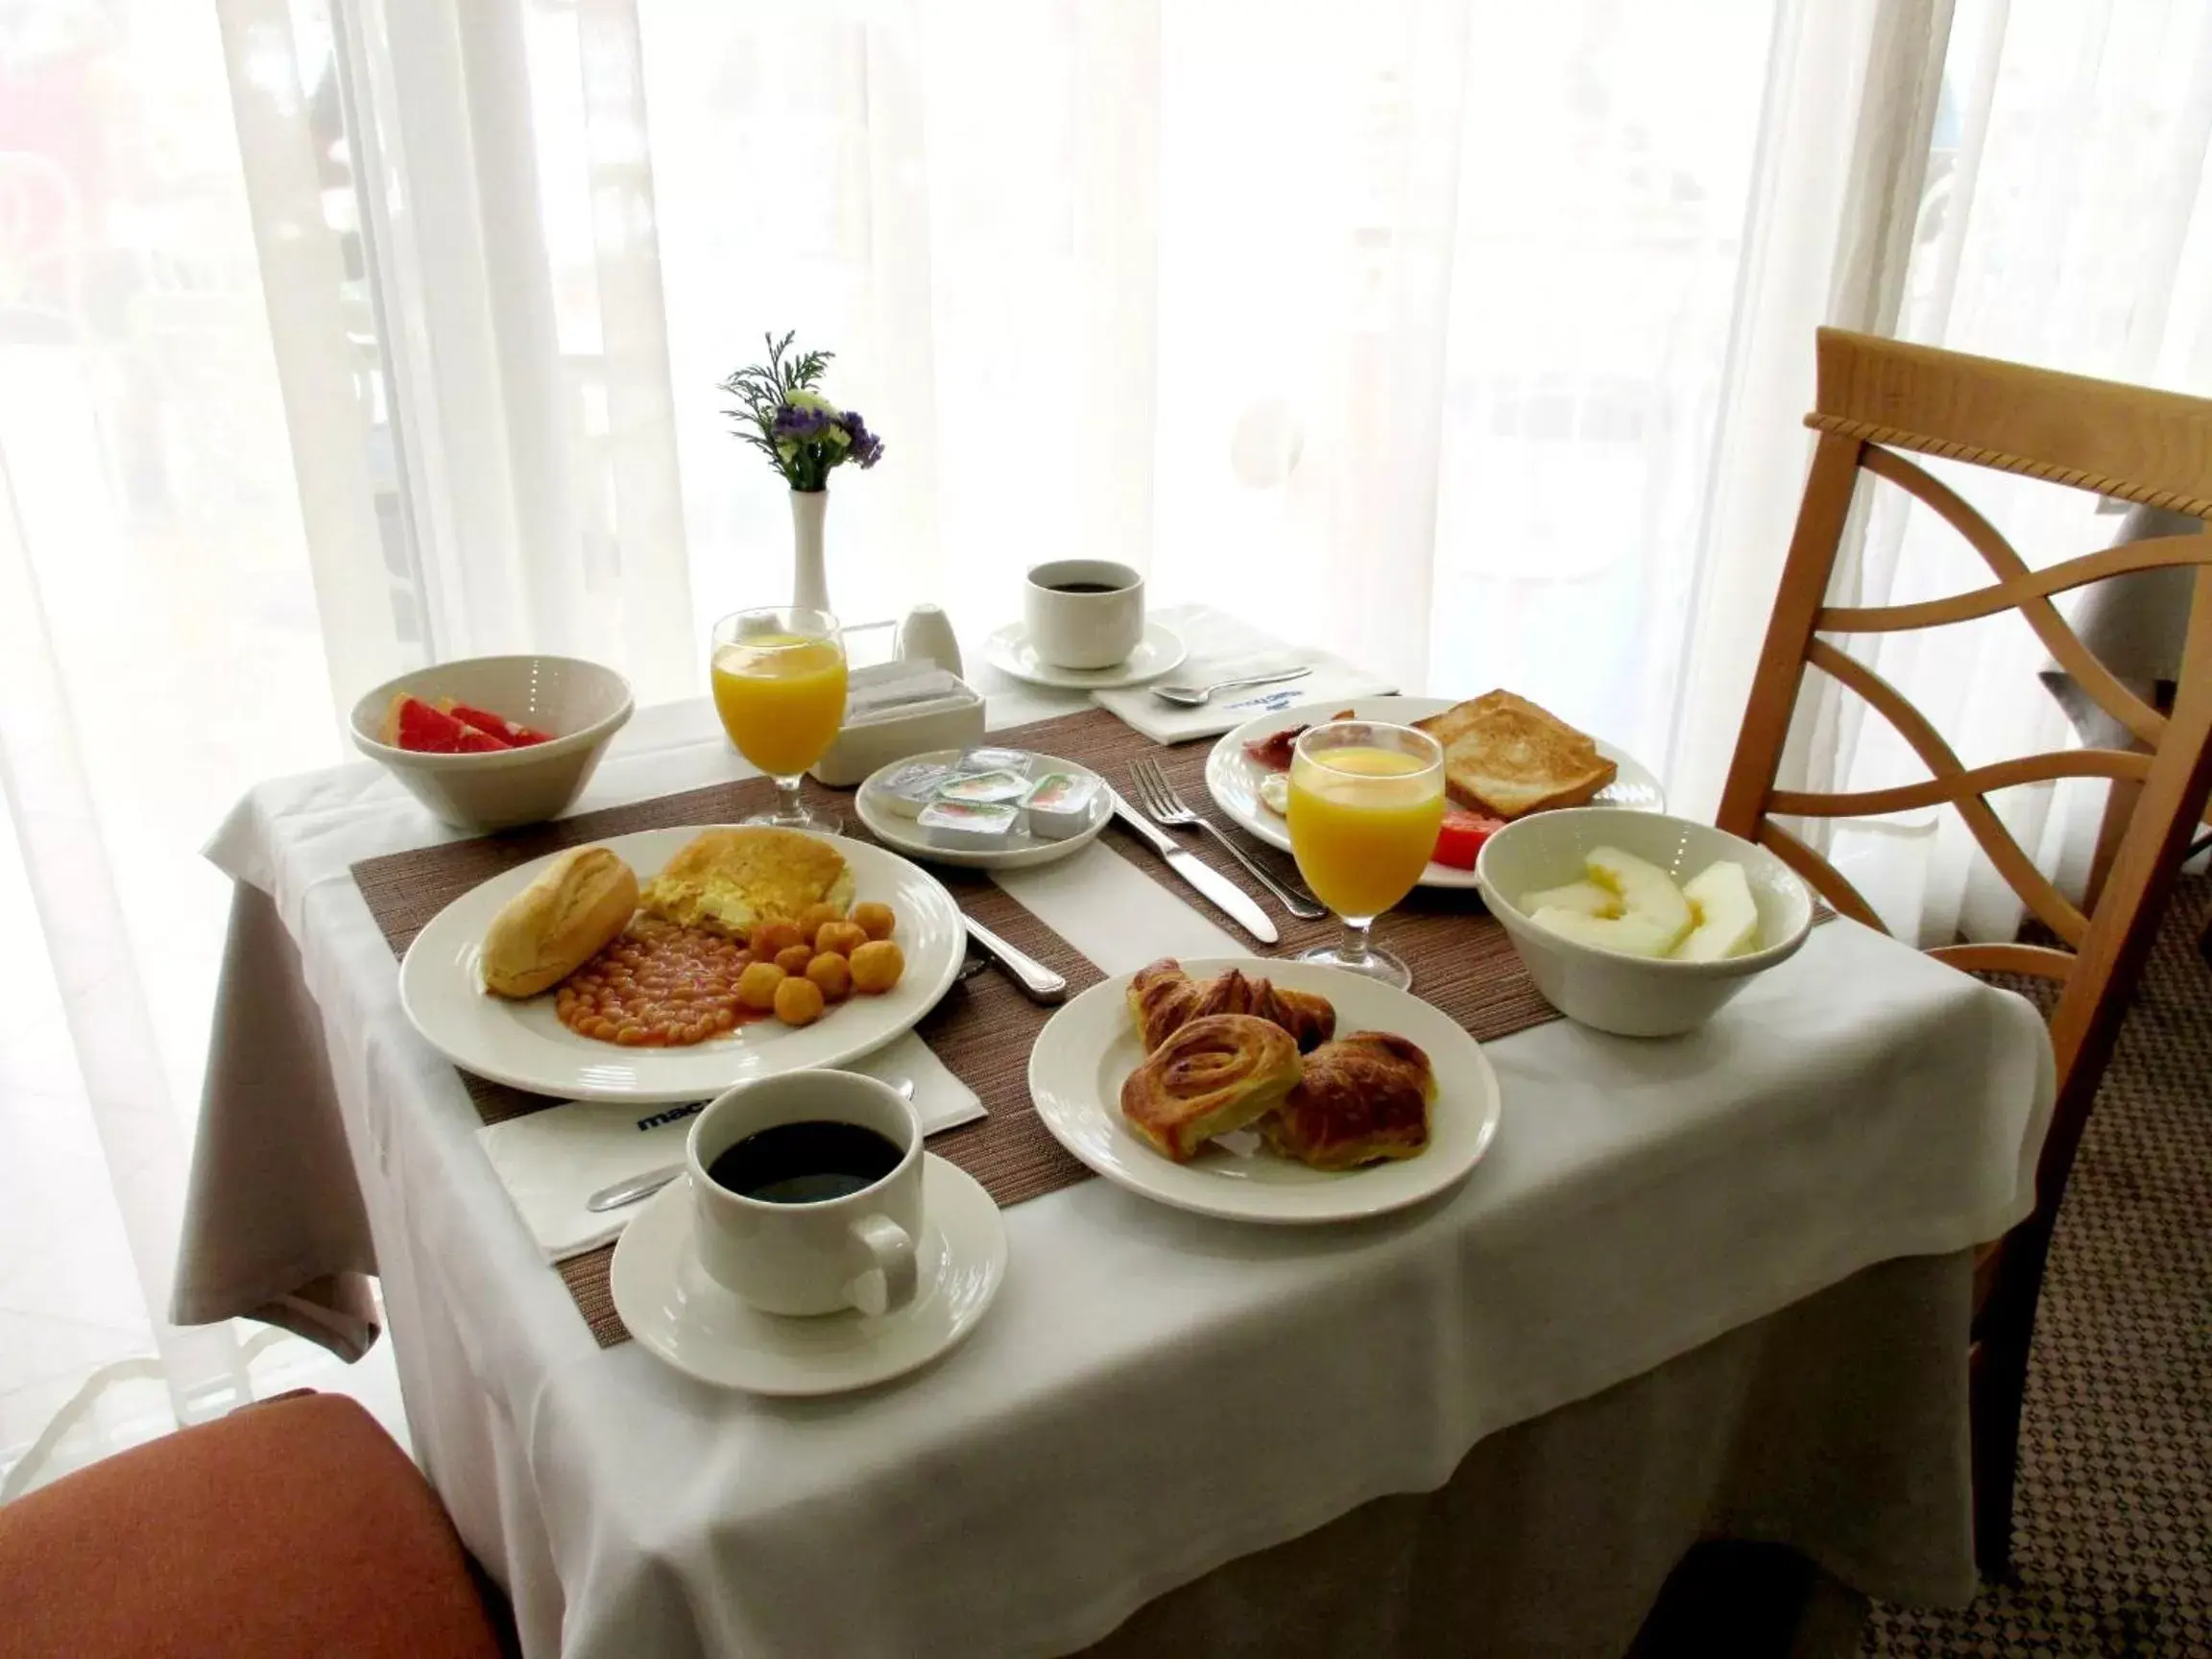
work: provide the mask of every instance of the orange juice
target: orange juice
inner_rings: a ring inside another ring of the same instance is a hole
[[[1365,920],[1388,910],[1412,889],[1431,858],[1445,808],[1442,773],[1417,757],[1380,747],[1347,747],[1323,750],[1319,758],[1300,753],[1291,770],[1287,820],[1297,865],[1317,897],[1340,917]]]
[[[771,776],[795,777],[821,758],[842,725],[847,693],[847,664],[841,648],[830,640],[795,635],[759,635],[718,645],[711,659],[712,690],[719,716],[732,740],[745,758]]]

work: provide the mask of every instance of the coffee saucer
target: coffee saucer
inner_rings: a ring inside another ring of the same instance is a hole
[[[1059,667],[1041,660],[1024,622],[1012,622],[992,635],[985,643],[985,656],[991,665],[1018,679],[1037,685],[1065,689],[1109,689],[1143,684],[1168,672],[1183,662],[1189,648],[1178,634],[1158,621],[1147,620],[1141,641],[1123,661],[1102,669],[1081,670]]]
[[[925,1233],[919,1248],[919,1284],[914,1300],[897,1313],[872,1317],[854,1310],[815,1317],[788,1317],[757,1311],[708,1275],[693,1246],[689,1179],[672,1181],[630,1221],[615,1248],[609,1274],[613,1300],[632,1337],[665,1362],[702,1382],[771,1396],[819,1396],[867,1387],[904,1374],[933,1359],[966,1336],[987,1310],[1004,1278],[1008,1243],[998,1207],[978,1182],[956,1166],[926,1152],[923,1176]]]

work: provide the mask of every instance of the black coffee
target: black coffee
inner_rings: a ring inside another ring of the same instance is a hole
[[[868,1188],[891,1172],[902,1159],[901,1147],[871,1128],[841,1121],[814,1120],[778,1125],[747,1136],[715,1157],[708,1168],[710,1180],[729,1190],[759,1201],[781,1204],[816,1203],[843,1197]]]
[[[1111,584],[1089,582],[1072,582],[1048,585],[1048,591],[1070,594],[1102,594],[1122,591],[1120,588]]]

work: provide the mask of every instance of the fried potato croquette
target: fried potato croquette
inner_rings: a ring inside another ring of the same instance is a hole
[[[740,976],[737,987],[738,1001],[745,1007],[758,1011],[765,1011],[774,1007],[778,989],[788,976],[783,970],[772,962],[757,962],[746,968]]]
[[[895,931],[896,920],[895,913],[888,904],[871,902],[854,906],[850,920],[862,928],[869,940],[878,941],[890,938]]]
[[[775,962],[786,974],[795,975],[804,974],[815,953],[808,945],[803,943],[784,948],[776,954]]]
[[[815,947],[818,951],[843,954],[849,957],[857,949],[868,942],[868,936],[860,926],[851,922],[840,921],[825,925],[816,937]]]
[[[895,942],[888,940],[864,942],[850,953],[850,968],[854,990],[862,994],[877,995],[889,991],[899,982],[905,965],[902,950]]]
[[[849,958],[837,952],[824,952],[814,956],[805,970],[805,976],[819,987],[828,1002],[841,1001],[851,994],[853,981]]]
[[[788,1025],[803,1026],[818,1021],[826,1010],[826,999],[822,989],[810,979],[803,976],[785,976],[777,987],[774,996],[774,1010],[778,1019]]]
[[[775,919],[756,926],[748,942],[748,948],[757,961],[772,961],[784,950],[804,942],[798,926],[786,920]]]
[[[836,905],[827,902],[818,902],[807,907],[800,916],[797,923],[802,939],[809,943],[813,942],[824,925],[845,920],[845,913]]]

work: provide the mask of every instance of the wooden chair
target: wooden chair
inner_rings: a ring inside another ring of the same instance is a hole
[[[1817,407],[1807,421],[1820,435],[1717,822],[1782,855],[1840,913],[1879,927],[1871,906],[1841,874],[1772,815],[1828,818],[1952,805],[1999,872],[2063,948],[2016,943],[1946,945],[1931,953],[1964,970],[2045,975],[2061,985],[2050,1023],[2058,1077],[2056,1109],[2039,1163],[2034,1214],[1978,1258],[1970,1370],[1977,1560],[1986,1575],[2008,1568],[2020,1409],[2037,1298],[2063,1190],[2114,1041],[2212,778],[2212,532],[2138,541],[2032,571],[1984,517],[1900,451],[1918,451],[2172,509],[2200,518],[2212,514],[2212,402],[1823,328],[1817,340]],[[2017,610],[2056,659],[2141,745],[2033,755],[1970,770],[1899,689],[1819,636],[1934,628]],[[1830,606],[1826,597],[1847,514],[1862,471],[1907,491],[1955,527],[1992,570],[1992,585],[1933,601],[1887,607]],[[2163,714],[2125,688],[2085,648],[2050,602],[2053,595],[2123,571],[2194,565],[2193,615],[2173,707]],[[2139,786],[2136,806],[2088,913],[2060,894],[2006,830],[1984,797],[2007,785],[2086,775]],[[1807,664],[1845,685],[1889,721],[1933,775],[1925,782],[1843,795],[1777,789],[1774,785]]]

